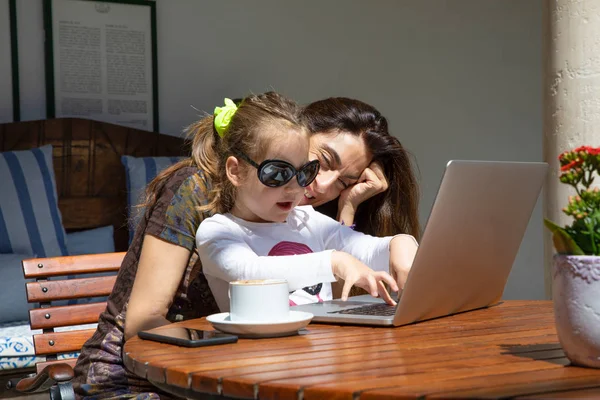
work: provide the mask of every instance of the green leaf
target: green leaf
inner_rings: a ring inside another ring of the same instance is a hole
[[[577,244],[565,229],[557,225],[548,219],[544,219],[544,223],[547,228],[553,233],[553,242],[556,249],[559,254],[580,255],[585,255],[584,251]]]
[[[577,244],[584,254],[588,254],[590,255],[595,254],[593,241],[594,239],[593,231],[591,233],[589,227],[586,223],[587,218],[580,219],[575,219],[572,225],[564,228],[564,229],[571,239]]]

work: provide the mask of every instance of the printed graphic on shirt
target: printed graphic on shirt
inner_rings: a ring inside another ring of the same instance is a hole
[[[319,296],[323,285],[324,284],[320,283],[315,285],[291,292],[289,298],[289,302],[290,306],[302,304],[308,304],[317,302],[321,302],[324,300]],[[269,251],[268,256],[279,256],[296,255],[314,253],[307,245],[301,243],[285,241],[282,241],[277,244]]]

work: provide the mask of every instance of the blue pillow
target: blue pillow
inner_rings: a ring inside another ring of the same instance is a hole
[[[114,239],[114,229],[112,225],[98,228],[75,232],[69,233],[67,235],[67,248],[69,255],[98,254],[115,252]]]
[[[127,187],[129,239],[131,244],[137,223],[142,214],[142,210],[136,206],[142,202],[146,186],[156,177],[158,173],[170,166],[186,158],[187,157],[135,157],[126,155],[121,157],[122,164],[125,166]]]
[[[21,151],[12,151],[0,153],[0,182],[2,182],[2,194],[0,198],[0,253],[17,253],[30,256],[43,257],[60,256],[67,255],[66,236],[58,206],[56,183],[52,161],[52,145],[47,145],[42,147]]]
[[[22,266],[22,260],[31,256],[24,254],[0,254],[0,324],[4,323],[20,321],[28,321],[29,317],[28,311],[34,305],[27,303],[25,285],[26,281],[24,277]]]

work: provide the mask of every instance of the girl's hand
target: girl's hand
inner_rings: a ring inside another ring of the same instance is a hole
[[[353,222],[355,213],[359,205],[366,200],[388,189],[388,182],[385,176],[382,166],[377,162],[372,162],[362,173],[357,183],[343,190],[340,194],[338,202],[338,208],[339,212],[338,219],[350,226]]]
[[[403,289],[409,272],[416,254],[418,247],[417,243],[413,236],[409,235],[400,235],[393,238],[390,243],[390,270],[400,289]]]
[[[387,272],[381,271],[374,271],[359,260],[347,253],[339,251],[334,251],[331,256],[332,264],[332,271],[334,275],[344,280],[344,284],[341,297],[343,301],[347,300],[351,287],[355,285],[364,289],[375,297],[382,297],[385,302],[392,305],[397,305],[387,291],[383,283],[387,283],[393,291],[398,291],[398,287],[394,279]]]

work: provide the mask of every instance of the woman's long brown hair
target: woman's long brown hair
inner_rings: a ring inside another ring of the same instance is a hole
[[[374,161],[381,162],[389,185],[386,191],[372,197],[361,204],[356,213],[354,222],[358,231],[377,236],[387,236],[402,233],[408,233],[419,239],[420,231],[418,215],[419,189],[408,153],[397,138],[389,134],[387,120],[374,107],[354,99],[338,97],[325,99],[309,104],[303,109],[302,120],[312,134],[336,132],[349,133],[362,138]],[[318,210],[336,218],[338,199],[334,199]]]

